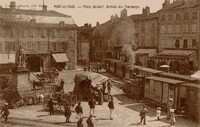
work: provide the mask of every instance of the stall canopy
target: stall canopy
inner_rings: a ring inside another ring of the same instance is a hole
[[[69,60],[66,54],[67,53],[54,53],[56,54],[52,54],[52,55],[54,59],[57,63],[68,62],[69,62]]]
[[[184,83],[184,81],[176,80],[167,78],[163,78],[154,76],[149,76],[151,77],[146,77],[146,79],[154,80],[157,81],[164,82],[172,84],[177,84]]]
[[[200,80],[200,70],[196,72],[189,77],[194,78],[195,78],[199,80]]]
[[[78,84],[84,80],[88,79],[87,78],[91,80],[92,80],[92,85],[93,87],[97,87],[104,82],[109,79],[109,78],[100,74],[96,73],[85,72],[87,73],[82,73],[76,74],[74,81]]]
[[[91,78],[92,82],[92,86],[95,87],[96,87],[104,82],[109,79],[109,78],[100,74],[96,73],[90,73],[89,76]]]
[[[4,64],[15,63],[15,54],[0,54],[0,64]]]

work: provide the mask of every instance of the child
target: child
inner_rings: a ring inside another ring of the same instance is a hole
[[[173,127],[176,121],[174,111],[174,109],[170,109],[170,118],[171,124]]]
[[[78,122],[77,123],[77,127],[83,127],[83,123],[81,122],[83,122],[83,118],[80,118]]]
[[[156,110],[156,114],[157,120],[160,120],[161,112],[161,107],[158,107]]]

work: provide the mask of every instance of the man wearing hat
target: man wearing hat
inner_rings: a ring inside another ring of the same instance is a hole
[[[5,119],[5,122],[7,121],[8,118],[8,115],[9,115],[8,103],[5,103],[5,106],[2,107],[2,111],[0,112],[0,114],[2,114],[2,117]],[[3,114],[2,113],[3,113]]]
[[[66,103],[65,108],[65,113],[66,121],[64,122],[69,123],[70,121],[69,120],[71,115],[71,111],[69,103]]]
[[[53,102],[53,98],[51,97],[48,103],[49,109],[49,111],[50,115],[54,115]]]
[[[142,120],[145,126],[146,124],[146,113],[148,113],[147,108],[146,110],[146,105],[143,105],[143,109],[140,111],[140,115],[141,119],[140,124],[142,124]]]

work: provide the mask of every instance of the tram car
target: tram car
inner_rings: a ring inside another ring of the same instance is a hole
[[[125,83],[121,87],[124,92],[124,93],[133,98],[137,98],[138,95],[142,95],[139,97],[144,97],[145,100],[155,105],[163,107],[163,109],[166,109],[167,104],[167,100],[171,95],[174,101],[172,106],[176,109],[176,113],[182,114],[192,119],[193,120],[200,122],[200,89],[199,80],[196,79],[189,76],[182,75],[178,74],[170,73],[162,71],[144,67],[135,65],[131,65],[121,61],[117,60],[107,59],[106,61],[105,59],[105,64],[109,64],[109,71],[122,78],[126,79]],[[145,79],[141,80],[143,85],[137,85],[138,83],[137,84],[138,77],[145,77],[143,78]],[[126,71],[124,71],[124,67],[121,66],[125,66],[126,70]],[[142,86],[143,88],[138,88]]]

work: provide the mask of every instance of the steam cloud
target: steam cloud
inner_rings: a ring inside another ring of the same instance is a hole
[[[111,37],[112,41],[116,42],[113,44],[115,45],[122,46],[122,53],[124,53],[127,57],[129,62],[133,63],[134,65],[135,61],[135,53],[136,52],[132,51],[137,49],[137,46],[135,42],[135,27],[133,21],[131,19],[127,19],[120,22],[121,23],[116,24],[113,30],[113,33]]]

